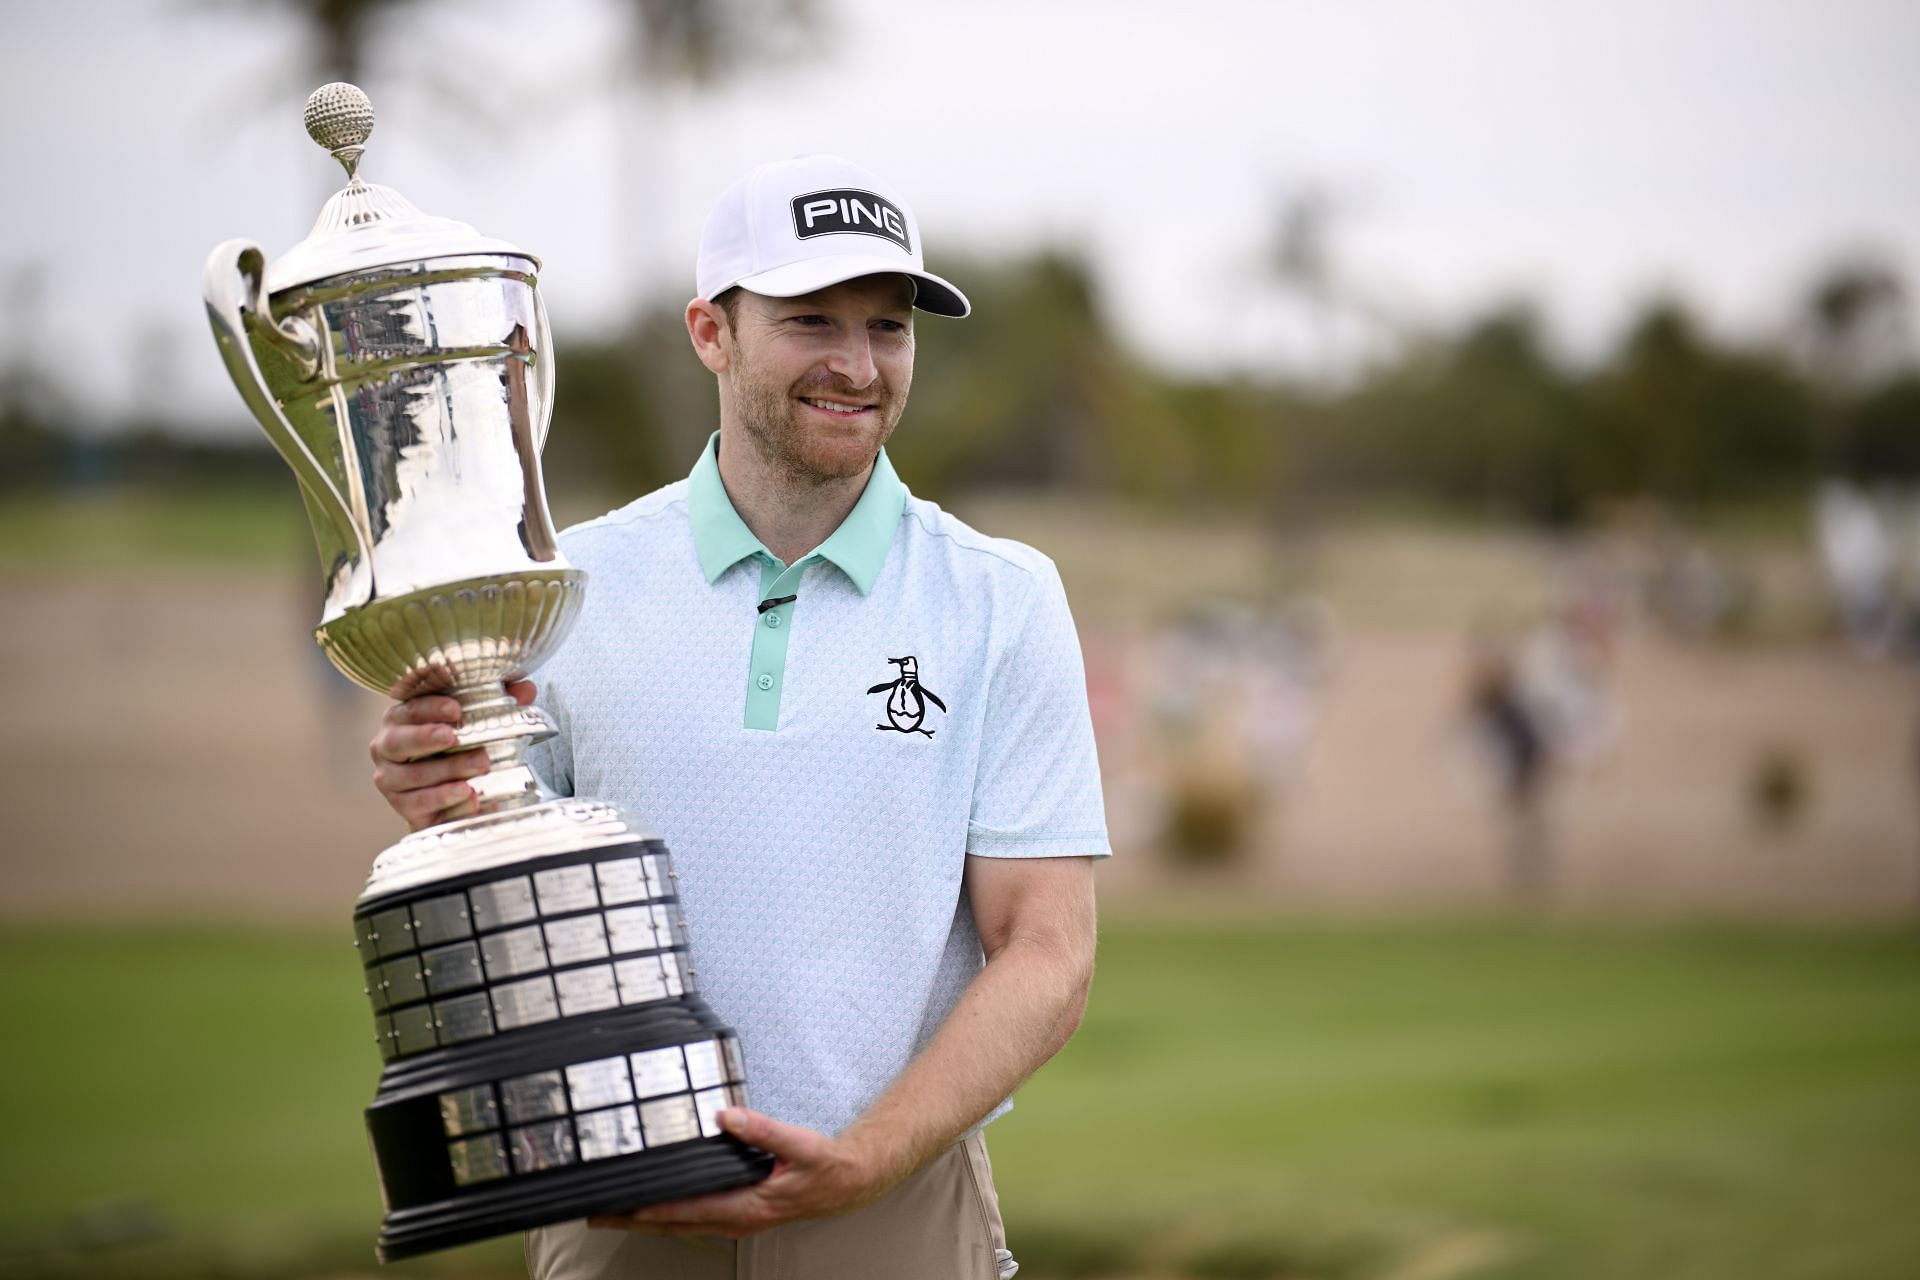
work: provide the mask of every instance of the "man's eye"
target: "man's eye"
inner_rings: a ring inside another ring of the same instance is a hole
[[[894,333],[907,332],[907,325],[900,321],[887,319],[883,319],[876,322],[876,326],[884,331]]]
[[[827,317],[815,314],[810,314],[793,317],[791,322],[805,326],[817,326],[829,324]]]

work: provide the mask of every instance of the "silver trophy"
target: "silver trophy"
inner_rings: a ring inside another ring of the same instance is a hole
[[[349,184],[328,200],[308,237],[269,266],[257,244],[233,239],[214,249],[205,271],[205,302],[221,354],[242,398],[294,472],[315,533],[327,597],[316,638],[332,662],[357,684],[398,699],[444,691],[464,708],[456,749],[484,747],[493,767],[475,781],[479,813],[408,836],[377,857],[354,917],[384,1069],[367,1119],[386,1208],[378,1255],[397,1259],[495,1234],[747,1183],[766,1175],[772,1159],[722,1133],[717,1112],[745,1099],[738,1041],[695,993],[674,874],[665,846],[619,808],[583,798],[541,802],[524,750],[555,731],[542,711],[521,707],[504,689],[555,651],[581,607],[586,578],[558,552],[539,466],[554,399],[553,348],[532,255],[453,220],[425,215],[396,192],[357,175],[374,116],[363,91],[338,82],[315,91],[305,109],[307,132],[345,166]]]

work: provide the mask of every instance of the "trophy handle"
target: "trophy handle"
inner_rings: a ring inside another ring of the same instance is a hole
[[[547,313],[536,283],[534,291],[536,326],[537,355],[534,366],[534,375],[538,385],[539,405],[535,426],[534,451],[536,457],[543,453],[553,415],[556,384],[553,340]]]
[[[346,500],[286,418],[268,387],[248,341],[249,332],[285,351],[307,369],[317,368],[319,341],[311,326],[301,319],[275,320],[265,291],[265,256],[257,244],[236,238],[217,246],[207,261],[203,280],[206,308],[222,358],[245,403],[296,476],[303,490],[327,513],[334,528],[350,531],[359,562],[370,563],[366,542]],[[329,585],[337,566],[328,565]]]

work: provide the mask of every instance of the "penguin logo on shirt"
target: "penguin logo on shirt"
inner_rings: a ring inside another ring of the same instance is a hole
[[[875,685],[868,690],[868,695],[887,693],[886,711],[887,721],[876,725],[877,730],[922,734],[931,738],[935,731],[921,727],[929,701],[944,713],[949,709],[939,697],[920,685],[916,657],[911,655],[887,660],[901,668],[897,680]]]

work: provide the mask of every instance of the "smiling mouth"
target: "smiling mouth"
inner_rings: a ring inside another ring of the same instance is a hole
[[[849,404],[808,397],[797,397],[806,405],[839,418],[853,418],[870,411],[877,406],[869,404]]]

